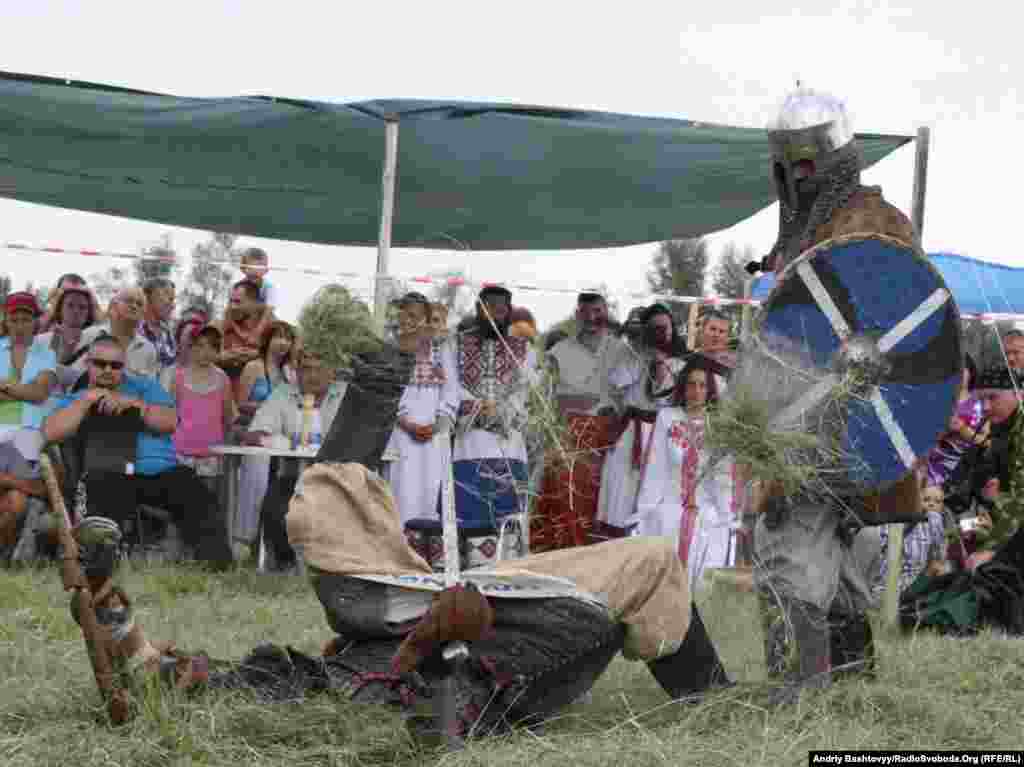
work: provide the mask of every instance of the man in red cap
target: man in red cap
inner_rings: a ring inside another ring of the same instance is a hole
[[[36,341],[34,336],[35,322],[42,312],[34,296],[26,291],[8,294],[4,308],[4,319],[7,335],[0,340],[0,442],[11,442],[28,461],[36,461],[42,441],[39,429],[45,414],[44,405],[56,380],[56,357],[53,351]]]

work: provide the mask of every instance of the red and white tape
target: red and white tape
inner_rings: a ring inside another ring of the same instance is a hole
[[[489,281],[471,281],[459,276],[412,276],[390,275],[383,278],[402,282],[474,289],[500,285],[512,290],[541,293],[575,295],[584,290],[601,289],[597,286],[571,287]],[[77,249],[47,246],[35,246],[22,243],[10,242],[3,244],[4,249],[75,256],[157,261],[176,263],[178,258],[89,249]],[[656,301],[713,306],[760,306],[761,300],[754,299],[684,296],[641,292],[611,291],[614,296],[642,301]],[[332,272],[315,266],[296,265],[292,266],[269,266],[270,272],[295,273],[331,278],[376,280],[378,275],[355,272]],[[1021,319],[1023,315],[1008,313],[961,313],[961,318],[991,322]],[[222,259],[220,262],[237,267],[237,263]]]

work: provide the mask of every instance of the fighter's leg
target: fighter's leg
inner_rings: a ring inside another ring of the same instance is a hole
[[[783,688],[774,696],[780,703],[795,699],[803,688],[826,686],[829,681],[830,658],[828,612],[837,591],[843,548],[836,533],[838,512],[827,504],[795,503],[782,499],[775,510],[760,515],[755,532],[755,571],[765,629],[766,659],[769,675],[776,675],[785,668]]]
[[[541,723],[588,691],[623,647],[625,628],[610,617],[605,608],[573,598],[545,599],[493,599],[494,631],[492,635],[469,644],[470,662],[465,672],[457,676],[458,718],[462,727],[462,734],[488,734],[512,725],[531,725]],[[438,678],[436,657],[423,663],[423,673],[428,682]]]
[[[490,599],[492,632],[468,643],[470,658],[455,674],[457,717],[462,736],[487,733],[507,725],[541,722],[588,690],[623,646],[624,629],[603,607],[568,597],[543,599]],[[325,659],[332,686],[349,689],[355,702],[395,703],[422,726],[430,717],[429,697],[440,694],[439,683],[449,672],[440,658],[441,642],[420,642],[410,656],[409,644],[402,636],[438,622],[437,607],[431,592],[408,591],[403,602],[406,607],[420,594],[426,617],[403,621],[390,619],[387,588],[382,584],[331,574],[314,574],[314,586],[329,622],[340,635],[329,644]]]
[[[693,699],[716,687],[727,687],[733,684],[730,680],[703,623],[697,607],[694,603],[691,607],[690,624],[684,641],[676,653],[648,663],[648,667],[655,678],[672,699]]]
[[[865,610],[874,604],[871,586],[879,571],[882,553],[880,533],[878,527],[866,527],[856,533],[844,548],[840,568],[839,587],[829,611],[831,650],[831,664],[835,674],[863,673],[871,677],[875,671],[875,653],[872,630]]]

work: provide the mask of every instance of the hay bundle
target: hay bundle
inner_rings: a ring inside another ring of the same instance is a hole
[[[780,482],[787,495],[800,493],[818,498],[828,498],[854,490],[854,479],[864,467],[859,458],[841,447],[848,413],[853,399],[865,396],[865,388],[856,370],[840,375],[825,397],[801,418],[788,423],[778,423],[775,418],[794,398],[794,393],[805,391],[823,379],[827,372],[813,369],[802,359],[787,359],[758,345],[747,349],[729,384],[728,391],[708,414],[705,441],[713,465],[727,456],[749,468],[750,478],[764,482]]]
[[[353,296],[345,287],[334,283],[321,287],[302,308],[298,323],[301,335],[303,348],[316,355],[329,365],[339,370],[350,370],[352,355],[377,351],[382,347],[382,342],[375,329],[372,316],[367,305]]]

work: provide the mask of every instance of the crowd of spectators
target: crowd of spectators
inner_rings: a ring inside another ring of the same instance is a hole
[[[102,514],[127,524],[139,505],[165,509],[198,559],[220,567],[235,559],[231,541],[252,543],[260,532],[282,567],[294,562],[283,519],[297,480],[297,463],[253,455],[242,460],[234,528],[229,532],[222,494],[223,460],[209,449],[222,444],[289,446],[304,427],[303,413],[313,402],[319,435],[328,433],[345,396],[346,384],[321,360],[304,348],[295,327],[276,318],[266,252],[250,248],[240,262],[245,277],[233,285],[223,317],[213,318],[203,308],[185,308],[175,322],[177,298],[174,282],[164,277],[121,289],[103,308],[81,275],[62,275],[44,308],[30,292],[11,293],[4,304],[0,340],[0,555],[9,560],[27,558],[36,552],[31,536],[46,538],[45,492],[36,467],[43,444],[58,444],[85,457],[79,513]],[[556,547],[581,507],[589,530],[575,533],[570,546],[651,530],[669,530],[684,558],[699,541],[701,562],[690,570],[743,564],[744,492],[738,485],[697,483],[686,478],[686,467],[700,465],[699,436],[705,406],[726,390],[736,355],[732,320],[716,311],[705,312],[690,349],[669,310],[660,304],[635,309],[621,326],[609,317],[604,297],[581,293],[573,333],[553,332],[541,338],[530,311],[490,294],[481,304],[498,316],[497,333],[535,345],[536,367],[545,372],[553,404],[574,430],[584,424],[592,436],[585,447],[601,457],[577,477],[542,471],[544,519],[565,528],[539,529],[535,545]],[[968,357],[959,399],[947,431],[919,466],[925,520],[904,526],[901,590],[918,578],[977,567],[1018,528],[1013,507],[998,500],[1017,489],[1024,461],[1018,387],[1024,370],[1024,332],[1010,331],[1002,340],[1007,363],[1001,379],[983,378]],[[430,442],[436,427],[413,423],[405,416],[396,427],[417,443]],[[552,482],[588,488],[593,498],[560,497]],[[464,419],[464,401],[445,404],[449,421]],[[493,420],[496,412],[511,405],[482,401],[481,416]],[[887,578],[887,557],[881,556],[876,584],[880,592]],[[446,324],[445,312],[426,310],[422,321]],[[717,522],[701,522],[701,507],[711,506]],[[683,492],[682,515],[667,501]],[[455,335],[473,328],[479,314],[459,326]],[[438,384],[461,371],[439,371]]]
[[[295,381],[294,368],[301,363],[295,330],[273,317],[274,286],[265,278],[269,262],[265,252],[254,247],[243,254],[241,267],[245,275],[231,290],[230,304],[221,321],[214,321],[203,308],[186,308],[175,325],[176,287],[170,279],[159,277],[118,290],[104,308],[81,275],[62,275],[43,308],[31,292],[8,294],[0,314],[0,559],[17,562],[35,557],[40,539],[53,540],[38,464],[43,445],[60,445],[59,455],[78,468],[75,515],[98,513],[130,526],[140,506],[164,510],[198,560],[222,568],[234,559],[220,492],[221,460],[210,452],[211,446],[237,441],[276,385]],[[245,499],[258,510],[268,485],[265,477],[257,493]],[[311,357],[303,362],[308,369],[316,364]]]

